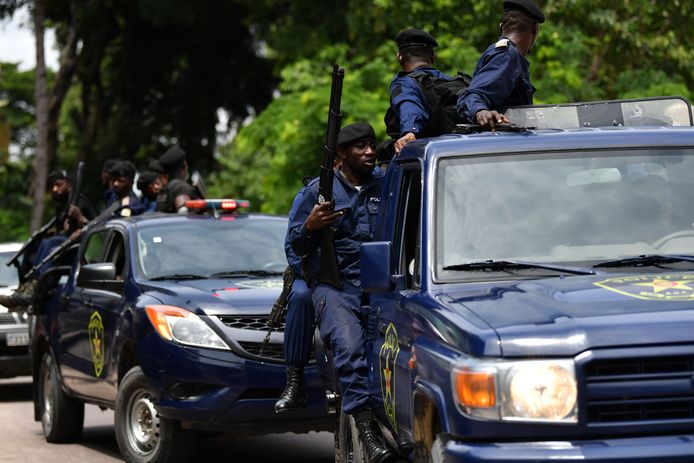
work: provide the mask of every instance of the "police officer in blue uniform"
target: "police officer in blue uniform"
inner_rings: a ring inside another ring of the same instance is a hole
[[[358,122],[342,128],[338,136],[338,148],[339,166],[335,173],[333,188],[334,205],[327,203],[318,204],[318,183],[316,179],[307,185],[295,215],[289,226],[291,246],[298,256],[307,256],[309,276],[314,283],[312,296],[321,337],[334,354],[333,363],[337,374],[344,412],[353,416],[369,462],[384,462],[392,456],[384,441],[369,405],[368,369],[366,358],[364,329],[361,320],[360,246],[362,242],[372,240],[383,187],[383,174],[373,172],[376,165],[375,136],[373,128],[368,123]],[[341,290],[320,282],[319,271],[320,254],[319,243],[319,231],[328,226],[335,227],[335,247],[342,284]]]
[[[287,366],[287,382],[283,394],[275,404],[275,409],[277,413],[306,406],[303,378],[304,369],[308,362],[312,345],[315,318],[310,289],[302,274],[301,260],[291,247],[290,232],[289,227],[285,241],[285,251],[288,262],[296,275],[287,300],[287,313],[284,332],[284,348],[285,362]],[[293,223],[302,201],[305,188],[304,186],[298,193],[289,212],[289,226]]]
[[[535,90],[531,83],[529,73],[529,64],[526,57],[536,40],[539,32],[539,23],[545,22],[545,16],[539,7],[531,0],[508,0],[503,2],[504,12],[500,25],[501,37],[484,52],[477,63],[470,86],[459,98],[457,108],[459,116],[464,120],[494,129],[496,124],[509,121],[502,113],[509,107],[532,104]]]
[[[391,109],[399,119],[399,137],[395,143],[394,148],[397,154],[409,142],[419,138],[426,129],[430,119],[429,109],[420,86],[415,79],[411,77],[413,73],[426,73],[438,78],[453,79],[433,66],[435,59],[435,53],[434,49],[438,44],[434,37],[425,31],[417,29],[407,29],[397,34],[395,40],[398,46],[397,58],[402,68],[391,81],[390,88],[390,97]]]

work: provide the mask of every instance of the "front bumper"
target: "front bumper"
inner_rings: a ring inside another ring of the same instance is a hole
[[[545,462],[568,461],[611,463],[694,463],[694,434],[670,436],[642,437],[600,440],[514,443],[469,444],[452,440],[448,442],[445,448],[448,463],[486,463],[531,462],[536,463]]]
[[[0,378],[6,378],[29,375],[31,374],[31,365],[28,351],[27,354],[7,356],[0,356]]]
[[[182,347],[151,337],[140,343],[140,357],[142,370],[150,382],[151,390],[158,400],[157,410],[161,416],[181,421],[181,425],[186,428],[223,431],[243,435],[251,435],[289,431],[300,432],[334,430],[336,422],[335,418],[327,414],[323,389],[316,367],[310,367],[305,370],[304,381],[308,402],[307,408],[280,414],[274,413],[274,403],[279,399],[286,382],[286,369],[284,365],[245,359],[230,351],[219,351]],[[186,389],[194,391],[187,397],[181,397],[180,390]]]

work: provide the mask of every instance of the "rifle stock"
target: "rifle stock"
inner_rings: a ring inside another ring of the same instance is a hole
[[[344,70],[334,63],[332,75],[332,82],[324,154],[324,159],[321,169],[319,183],[318,200],[319,204],[333,201],[333,193],[334,167],[337,149],[338,136],[341,124],[341,110],[340,108]],[[321,251],[320,264],[320,278],[322,282],[341,289],[341,281],[334,241],[334,228],[328,227],[321,230],[320,235],[320,247]]]
[[[19,266],[19,257],[35,242],[40,239],[55,225],[56,221],[56,217],[54,216],[45,224],[39,229],[34,232],[30,237],[15,254],[6,264],[6,266],[14,265]]]

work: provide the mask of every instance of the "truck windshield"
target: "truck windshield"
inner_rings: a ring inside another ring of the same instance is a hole
[[[152,224],[138,230],[137,235],[139,268],[147,279],[182,279],[205,278],[236,274],[242,270],[245,276],[253,274],[281,274],[287,265],[283,244],[287,228],[287,221],[274,218],[253,218],[230,217],[219,220],[203,218],[171,223]]]
[[[590,266],[606,260],[645,255],[694,255],[694,149],[659,149],[589,151],[451,158],[440,161],[437,173],[436,194],[435,251],[437,276],[444,279],[475,278],[458,269],[464,263],[494,260],[516,260],[530,262],[571,263]]]

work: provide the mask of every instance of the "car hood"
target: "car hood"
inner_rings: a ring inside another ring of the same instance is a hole
[[[235,278],[149,282],[141,286],[148,295],[157,299],[163,304],[179,306],[192,311],[200,315],[218,315],[244,313],[251,314],[265,314],[269,313],[282,288],[282,277],[277,277],[261,278]]]
[[[496,334],[502,356],[572,356],[588,349],[608,347],[682,343],[692,343],[694,328],[694,272],[674,272],[670,273],[579,276],[510,282],[497,282],[483,285],[461,286],[447,290],[438,299],[458,314],[470,311],[483,320]],[[491,352],[478,352],[479,355],[491,355],[493,349],[486,349]],[[495,344],[488,341],[487,346]]]

